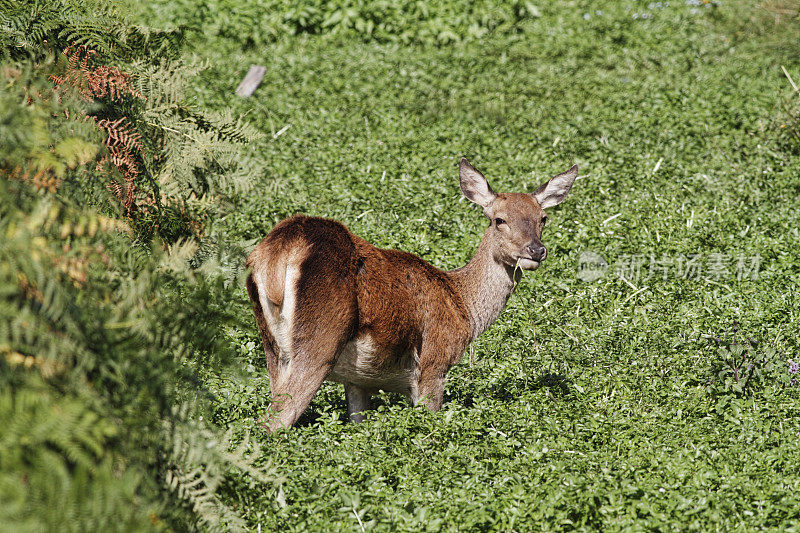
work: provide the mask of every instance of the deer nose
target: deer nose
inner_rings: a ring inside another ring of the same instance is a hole
[[[527,250],[530,254],[532,260],[539,262],[545,259],[547,255],[547,251],[545,247],[541,244],[532,244],[527,246]]]

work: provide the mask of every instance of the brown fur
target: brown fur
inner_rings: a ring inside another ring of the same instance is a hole
[[[493,219],[473,260],[464,268],[446,273],[411,253],[376,248],[334,220],[296,215],[279,223],[252,252],[246,262],[251,271],[246,284],[264,346],[273,394],[271,430],[294,425],[325,378],[344,383],[351,417],[360,420],[358,412],[368,408],[370,395],[380,389],[402,393],[434,410],[441,408],[446,373],[461,357],[471,339],[483,332],[499,313],[519,280],[513,264],[531,255],[532,246],[540,246],[544,212],[531,194],[495,194],[478,172],[462,160],[462,190]],[[564,200],[549,188],[548,203]],[[535,269],[544,256],[529,264]]]

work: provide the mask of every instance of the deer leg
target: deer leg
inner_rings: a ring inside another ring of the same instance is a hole
[[[446,336],[438,335],[436,329],[424,341],[419,357],[420,364],[416,390],[412,391],[411,399],[415,406],[421,403],[434,412],[441,409],[443,402],[445,377],[449,370],[460,358],[466,348],[469,338],[465,336],[454,340]]]
[[[370,401],[372,393],[368,390],[354,385],[345,385],[345,393],[347,404],[347,412],[348,416],[352,422],[359,423],[365,419],[364,411],[370,410]]]
[[[415,406],[421,403],[430,410],[435,412],[441,409],[443,401],[445,373],[438,369],[429,369],[421,373],[418,382],[417,392],[416,397],[411,397]]]
[[[293,353],[279,358],[279,370],[277,379],[271,381],[273,393],[273,401],[270,406],[269,431],[273,432],[281,428],[287,428],[295,424],[305,410],[335,364],[348,338],[348,328],[339,327],[340,331],[324,335],[318,334],[322,328],[315,329],[313,334],[295,334],[293,340]]]
[[[271,344],[267,343],[265,339],[264,344],[264,350],[266,358],[268,372],[270,383],[276,383],[279,377],[279,373],[280,371],[278,357]]]
[[[282,428],[288,428],[295,424],[308,406],[332,367],[332,364],[299,365],[293,360],[279,379],[273,390],[273,400],[270,406],[270,412],[267,416],[268,429],[270,433]]]

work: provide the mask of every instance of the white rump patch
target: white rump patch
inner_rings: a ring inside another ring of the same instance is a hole
[[[292,332],[296,308],[297,284],[300,274],[300,267],[287,262],[285,273],[283,301],[281,306],[277,306],[266,296],[266,280],[261,272],[256,278],[256,282],[265,318],[269,329],[275,340],[278,350],[279,367],[286,373],[290,366],[293,354]]]

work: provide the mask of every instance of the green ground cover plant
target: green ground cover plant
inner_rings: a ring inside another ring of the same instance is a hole
[[[186,0],[156,0],[137,7],[145,18],[172,27],[184,29],[198,47],[214,40],[218,46],[258,48],[285,37],[302,34],[338,34],[365,41],[437,44],[441,45],[478,39],[491,32],[504,33],[517,31],[519,23],[527,19],[541,16],[538,7],[531,1],[514,0],[503,2],[492,0],[469,1],[461,0],[444,0],[404,2],[352,0],[315,0],[297,3],[290,0],[260,0],[249,2],[238,0],[212,0],[199,3]]]
[[[181,79],[182,106],[164,115],[202,129],[201,114],[245,120],[254,132],[227,145],[229,175],[247,177],[237,189],[202,185],[219,174],[212,158],[199,162],[198,182],[175,180],[178,198],[221,198],[187,214],[201,225],[159,234],[155,218],[136,226],[111,197],[91,194],[93,212],[133,228],[134,233],[81,235],[88,251],[101,239],[117,266],[77,285],[66,269],[58,282],[71,317],[111,315],[110,323],[94,320],[92,356],[47,358],[72,369],[73,361],[106,361],[101,370],[139,360],[129,381],[135,402],[127,408],[116,386],[76,365],[68,380],[54,378],[37,354],[77,351],[28,341],[30,325],[53,319],[20,277],[57,267],[35,263],[34,246],[61,251],[62,225],[38,219],[58,200],[60,216],[91,218],[75,201],[89,189],[60,186],[55,194],[15,177],[4,177],[2,196],[3,271],[4,319],[18,326],[0,331],[0,418],[18,422],[0,452],[0,491],[19,503],[0,522],[36,515],[52,501],[36,494],[49,477],[22,477],[46,460],[62,464],[60,478],[86,492],[69,501],[89,521],[171,529],[215,527],[270,531],[794,530],[800,527],[798,302],[800,155],[797,123],[800,98],[781,68],[800,81],[798,6],[792,2],[639,2],[481,3],[471,12],[457,2],[423,4],[314,3],[306,24],[285,4],[230,1],[133,5],[126,23],[163,44],[157,29],[170,29],[169,61],[203,61],[209,67]],[[293,430],[268,436],[259,423],[269,401],[269,383],[258,334],[240,274],[247,249],[281,219],[297,212],[336,218],[376,245],[412,251],[443,269],[465,265],[485,228],[481,214],[460,198],[456,168],[463,154],[501,191],[532,189],[577,162],[582,174],[565,203],[551,212],[543,238],[550,254],[540,269],[525,276],[502,315],[448,375],[444,409],[436,414],[412,407],[402,397],[382,394],[364,424],[347,424],[342,386],[326,383]],[[168,490],[166,469],[131,437],[175,417],[184,425],[207,424],[196,438],[151,435],[154,448],[214,435],[217,457],[192,458],[193,464],[212,464],[215,510],[194,509],[184,493]],[[94,45],[109,63],[151,80],[160,60],[109,53]],[[53,424],[55,405],[71,414],[68,435],[45,442],[26,426]],[[103,156],[104,131],[73,133],[53,124],[47,148],[74,136]],[[252,63],[268,67],[262,84],[249,100],[232,94]],[[337,9],[354,9],[373,22],[371,31],[333,17]],[[88,162],[75,158],[63,160],[65,183]],[[138,316],[149,325],[133,326],[124,313],[148,304]],[[2,152],[5,161],[24,162],[19,148]],[[246,462],[225,462],[241,442]],[[5,61],[23,73],[26,59],[18,55]],[[176,340],[156,335],[165,324]],[[4,113],[3,126],[23,115]]]
[[[578,162],[583,174],[566,203],[555,210],[543,238],[551,253],[543,268],[525,278],[503,315],[449,376],[445,409],[436,415],[411,408],[404,400],[386,395],[364,425],[345,424],[342,387],[326,384],[299,427],[284,435],[263,436],[287,481],[276,494],[257,494],[232,487],[230,497],[247,510],[251,525],[283,530],[394,530],[685,529],[782,528],[797,525],[797,388],[786,385],[790,359],[797,359],[796,298],[797,231],[790,222],[797,207],[797,151],[780,142],[787,119],[782,102],[795,96],[779,65],[796,72],[797,27],[759,21],[770,14],[744,5],[570,4],[547,6],[518,33],[496,35],[468,45],[407,47],[348,39],[297,38],[259,49],[209,54],[213,68],[198,86],[198,97],[209,106],[232,106],[268,134],[254,149],[269,163],[266,181],[286,180],[279,194],[252,194],[241,209],[219,221],[219,232],[243,239],[261,238],[280,219],[297,211],[339,219],[376,245],[406,249],[448,269],[467,262],[484,228],[481,216],[460,199],[454,170],[458,156],[467,154],[499,190],[520,190]],[[265,369],[255,329],[232,332],[242,351],[245,375],[235,378],[208,377],[218,399],[217,422],[258,432],[257,419],[267,406]],[[743,334],[775,352],[778,364],[759,389],[748,395],[712,388],[722,358],[714,339],[728,336],[735,321]],[[267,65],[266,79],[251,100],[232,100],[227,96],[251,63]],[[584,251],[599,253],[610,265],[604,277],[588,283],[577,278],[579,259]],[[737,258],[760,256],[758,280],[737,276]],[[678,258],[701,254],[704,272],[694,277],[679,270]],[[616,271],[633,256],[644,256],[640,275],[624,282]],[[707,270],[713,253],[726,260],[727,273]],[[673,262],[664,275],[650,269],[651,258]]]

